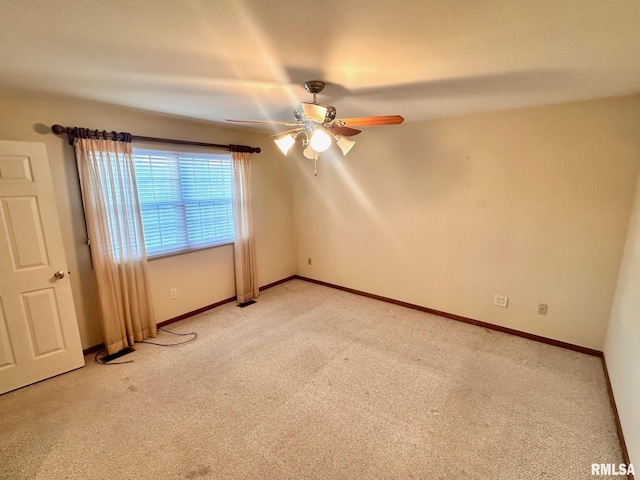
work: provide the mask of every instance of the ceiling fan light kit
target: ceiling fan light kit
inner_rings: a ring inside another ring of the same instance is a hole
[[[336,108],[330,105],[316,103],[316,95],[324,89],[324,82],[317,80],[311,80],[304,84],[305,89],[313,95],[313,103],[302,102],[300,108],[294,109],[294,122],[254,120],[226,120],[230,122],[253,123],[267,123],[290,126],[294,128],[286,132],[274,135],[274,141],[280,150],[286,155],[295,143],[298,136],[302,136],[303,155],[307,158],[317,161],[319,153],[328,150],[334,141],[345,157],[353,147],[356,142],[346,137],[357,135],[361,131],[351,127],[360,126],[393,125],[402,123],[404,119],[400,115],[359,117],[336,119]]]
[[[274,141],[281,151],[286,155],[291,147],[295,144],[295,140],[294,136],[290,134],[285,135],[275,139]]]
[[[315,151],[320,152],[326,151],[331,145],[331,139],[327,133],[323,129],[319,128],[321,129],[316,129],[310,141],[310,145]]]
[[[343,154],[343,156],[346,156],[354,145],[355,145],[355,141],[354,141],[342,136],[338,136],[340,137],[336,140],[336,143],[341,150]]]
[[[316,158],[317,153],[309,144],[303,151],[303,155],[307,158],[313,160],[317,159]]]

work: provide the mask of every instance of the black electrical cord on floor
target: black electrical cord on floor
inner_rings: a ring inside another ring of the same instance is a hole
[[[146,341],[140,341],[135,343],[142,343],[154,345],[159,346],[168,347],[182,345],[193,341],[198,337],[197,332],[180,333],[171,331],[163,328],[158,328],[158,330],[177,336],[193,336],[189,339],[184,341],[174,343],[166,344],[156,342]],[[96,363],[103,365],[117,365],[131,363],[135,360],[130,360],[118,362],[105,362],[102,360],[106,357],[99,358],[99,355],[105,351],[104,348],[96,353],[94,359]]]
[[[148,341],[141,341],[136,343],[142,343],[154,345],[159,346],[173,346],[182,345],[194,341],[197,337],[197,332],[179,333],[175,332],[162,328],[158,328],[158,330],[174,335],[179,336],[186,336],[193,335],[193,337],[187,340],[179,342],[169,344],[165,344],[156,342]]]

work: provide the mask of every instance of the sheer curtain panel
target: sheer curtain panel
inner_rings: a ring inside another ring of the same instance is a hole
[[[107,140],[75,139],[75,146],[93,265],[97,281],[102,329],[107,353],[112,354],[150,336],[156,336],[156,326],[150,294],[147,270],[147,264],[131,144]]]
[[[234,174],[233,207],[235,232],[234,251],[235,270],[237,301],[243,303],[257,297],[259,293],[257,278],[252,206],[251,175],[251,154],[243,152],[232,152]]]

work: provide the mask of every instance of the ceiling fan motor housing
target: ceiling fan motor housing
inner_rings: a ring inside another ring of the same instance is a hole
[[[300,108],[294,109],[293,114],[297,121],[301,122],[310,121],[325,124],[323,123],[328,123],[334,120],[336,116],[336,109],[331,105],[315,103],[302,102]],[[305,110],[309,108],[313,115],[305,114]]]
[[[318,104],[321,106],[325,107],[327,110],[325,117],[324,123],[326,123],[330,122],[334,120],[336,116],[336,110],[334,106],[323,104]]]

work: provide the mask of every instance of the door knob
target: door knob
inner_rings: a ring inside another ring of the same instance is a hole
[[[57,279],[61,279],[64,278],[65,274],[64,271],[58,271],[54,273],[54,277]]]

